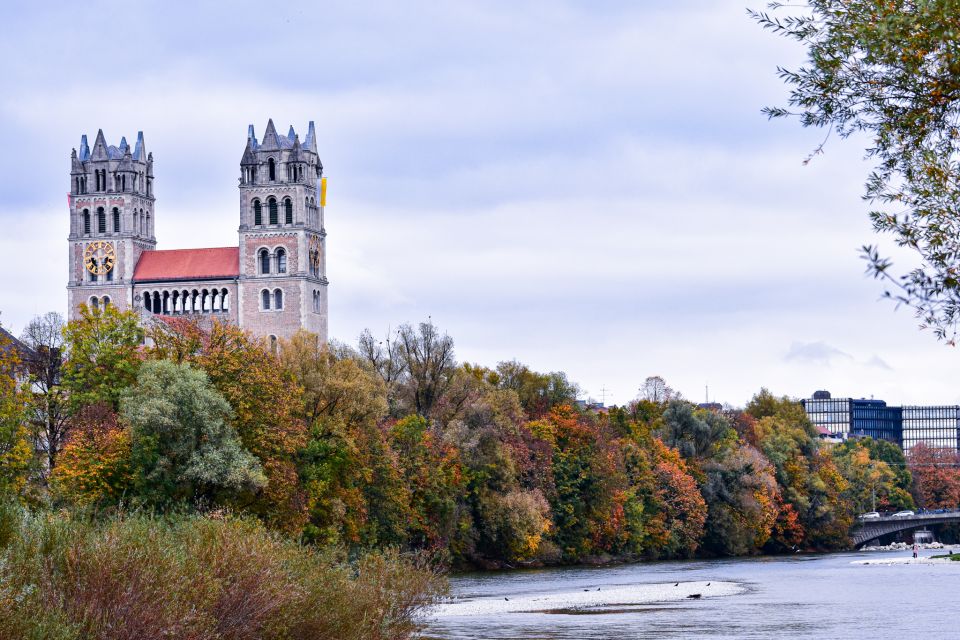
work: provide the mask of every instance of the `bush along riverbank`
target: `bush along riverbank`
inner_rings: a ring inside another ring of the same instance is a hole
[[[93,521],[63,512],[32,512],[17,506],[0,506],[0,640],[164,640],[283,640],[292,639],[353,640],[390,640],[408,638],[417,628],[420,615],[444,589],[444,580],[423,559],[405,558],[395,551],[369,554],[350,564],[339,554],[300,545],[268,531],[255,520],[229,516],[207,517],[197,515],[162,517],[135,515]]]

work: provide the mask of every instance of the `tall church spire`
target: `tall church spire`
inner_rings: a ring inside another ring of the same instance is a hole
[[[310,121],[308,127],[308,131],[303,145],[305,149],[312,152],[317,153],[316,138],[315,128],[314,121]]]
[[[107,144],[102,129],[99,129],[94,145],[91,158],[95,161],[105,160],[108,159],[108,153]]]
[[[261,145],[262,150],[267,151],[277,150],[281,148],[279,137],[277,133],[272,119],[270,119],[264,134],[264,139]]]
[[[142,162],[145,161],[145,151],[143,133],[144,132],[140,131],[138,133],[134,154],[133,153],[134,160]]]

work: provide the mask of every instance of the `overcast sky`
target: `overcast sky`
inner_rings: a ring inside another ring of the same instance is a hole
[[[376,332],[429,317],[455,338],[459,360],[488,364],[515,358],[539,370],[563,370],[591,396],[620,404],[632,399],[646,375],[659,374],[688,397],[741,404],[762,386],[798,398],[824,387],[838,396],[879,397],[891,403],[958,403],[960,353],[918,330],[911,313],[880,300],[881,285],[865,277],[857,247],[875,241],[860,196],[866,171],[861,142],[830,140],[825,155],[801,166],[824,133],[764,119],[761,106],[783,103],[787,91],[775,75],[776,64],[797,66],[804,52],[756,27],[745,15],[745,1],[541,2],[407,2],[24,2],[5,8],[0,70],[5,89],[0,99],[0,224],[5,268],[0,273],[0,322],[17,334],[35,313],[66,310],[69,150],[102,127],[111,145],[142,130],[155,159],[156,227],[159,249],[236,245],[239,163],[250,122],[260,137],[271,116],[281,133],[316,120],[319,150],[329,181],[327,212],[330,337],[352,344],[365,326]]]

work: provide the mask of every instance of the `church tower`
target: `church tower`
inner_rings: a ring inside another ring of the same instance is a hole
[[[327,291],[323,188],[323,168],[318,155],[314,121],[309,122],[306,137],[302,142],[292,126],[286,136],[279,136],[271,119],[260,143],[256,138],[253,125],[249,125],[246,146],[241,159],[239,249],[240,270],[238,303],[241,326],[274,342],[280,337],[289,337],[302,327],[327,339]]]
[[[138,133],[135,147],[132,151],[124,137],[118,146],[108,145],[100,129],[91,151],[86,134],[82,136],[79,154],[75,148],[71,154],[71,184],[68,198],[70,214],[68,302],[68,316],[74,318],[81,303],[99,307],[110,304],[126,310],[133,304],[131,283],[135,268],[142,252],[155,248],[154,223],[153,157],[145,151],[142,131]]]

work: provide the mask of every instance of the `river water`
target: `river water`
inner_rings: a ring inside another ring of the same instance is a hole
[[[899,551],[651,563],[605,568],[565,568],[462,575],[451,578],[452,599],[434,611],[424,637],[432,640],[503,639],[572,640],[658,638],[721,638],[926,639],[960,638],[960,562],[937,564],[894,564],[911,553]],[[921,551],[921,556],[939,555],[944,551]]]

